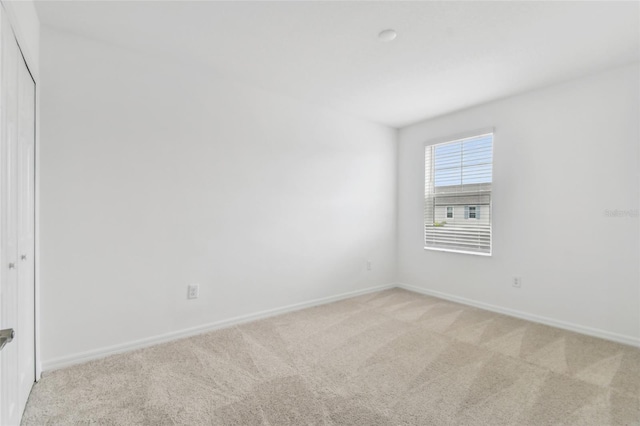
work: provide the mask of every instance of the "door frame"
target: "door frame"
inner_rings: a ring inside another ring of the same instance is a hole
[[[39,260],[40,256],[40,151],[39,147],[40,139],[39,113],[40,109],[40,97],[37,50],[33,50],[26,36],[12,2],[0,0],[0,13],[6,14],[14,37],[17,43],[19,52],[34,83],[35,88],[34,111],[34,125],[35,129],[34,152],[34,210],[34,304],[34,346],[35,382],[40,381],[42,374],[42,367],[40,337],[40,264]]]

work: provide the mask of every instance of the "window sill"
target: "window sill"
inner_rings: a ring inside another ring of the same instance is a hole
[[[465,254],[475,255],[480,256],[489,257],[493,256],[491,252],[488,253],[478,252],[459,250],[451,249],[440,248],[430,247],[424,247],[424,250],[433,251],[447,252]]]

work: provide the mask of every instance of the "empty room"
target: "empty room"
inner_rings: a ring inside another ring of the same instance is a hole
[[[640,425],[640,1],[112,1],[0,0],[0,425],[488,425]]]

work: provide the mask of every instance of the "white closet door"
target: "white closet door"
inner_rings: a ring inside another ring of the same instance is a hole
[[[5,15],[3,14],[1,24],[1,33],[0,102],[0,131],[2,159],[0,166],[2,183],[1,192],[2,243],[0,247],[1,258],[0,271],[0,329],[14,329],[17,337],[0,351],[0,374],[2,406],[0,425],[14,425],[18,423],[21,415],[21,409],[18,396],[19,349],[18,310],[18,260],[17,194],[18,190],[17,179],[17,151],[18,147],[17,126],[17,97],[18,86],[17,82],[18,48]]]
[[[18,200],[18,300],[19,305],[18,314],[19,345],[18,378],[19,406],[22,413],[35,379],[35,264],[34,260],[35,248],[35,134],[35,84],[27,67],[20,53],[18,59],[18,162],[17,166]]]
[[[35,89],[34,83],[23,59],[6,16],[2,14],[0,25],[1,40],[0,45],[0,235],[0,329],[14,329],[15,338],[0,351],[0,425],[18,425],[35,378],[34,317],[34,207]]]

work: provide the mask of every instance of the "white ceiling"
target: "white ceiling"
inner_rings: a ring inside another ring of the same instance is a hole
[[[638,2],[402,2],[398,1],[378,2],[220,2],[148,1],[141,2],[43,1],[36,5],[42,24],[113,43],[209,67],[215,74],[396,127],[604,69],[639,61],[640,47],[640,7]],[[380,42],[376,35],[386,27],[398,31],[398,39],[389,43]]]

